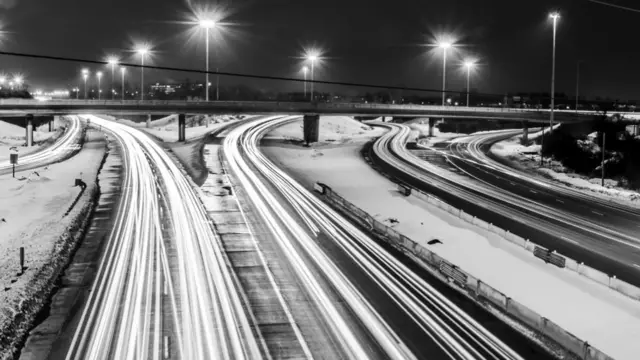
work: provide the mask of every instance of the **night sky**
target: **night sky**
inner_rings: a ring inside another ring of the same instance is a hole
[[[549,91],[551,67],[552,25],[547,13],[556,9],[560,11],[557,44],[557,91],[575,95],[576,63],[581,60],[581,95],[640,100],[638,29],[640,13],[613,8],[585,0],[483,0],[316,0],[246,0],[227,3],[230,10],[225,22],[229,23],[218,40],[212,43],[212,68],[218,66],[224,71],[279,76],[300,76],[302,47],[316,44],[324,49],[326,58],[316,73],[316,79],[372,83],[439,89],[441,85],[441,52],[425,46],[433,37],[445,32],[456,34],[460,45],[457,55],[449,56],[448,88],[458,90],[465,86],[464,74],[460,70],[461,60],[467,55],[477,57],[482,64],[472,78],[472,86],[485,93],[500,93],[521,91]],[[204,43],[202,34],[189,35],[191,26],[178,21],[187,21],[191,6],[184,0],[0,0],[0,15],[6,32],[2,47],[11,51],[102,60],[109,53],[126,55],[125,61],[139,62],[138,58],[127,52],[133,39],[147,40],[155,44],[154,65],[193,68],[204,68]],[[81,64],[14,58],[0,55],[0,68],[9,73],[23,72],[32,88],[79,85]],[[149,80],[182,80],[188,75],[149,72]],[[618,5],[640,8],[633,0],[607,0]]]

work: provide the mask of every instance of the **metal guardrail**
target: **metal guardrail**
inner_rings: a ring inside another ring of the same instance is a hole
[[[535,246],[533,253],[535,256],[543,260],[547,263],[550,263],[558,267],[563,268],[566,266],[566,258],[555,253],[554,252],[539,246]]]
[[[441,261],[439,269],[441,273],[455,281],[458,285],[464,288],[467,282],[467,275],[461,271],[455,266],[443,260]]]

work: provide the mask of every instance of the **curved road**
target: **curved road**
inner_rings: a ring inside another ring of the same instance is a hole
[[[64,160],[72,155],[80,149],[78,145],[82,131],[82,127],[80,121],[74,116],[68,117],[69,123],[68,127],[63,135],[58,138],[52,145],[44,148],[34,153],[19,157],[15,172],[24,171],[44,166]],[[12,174],[12,165],[8,159],[0,162],[0,175]]]
[[[511,130],[456,139],[440,151],[449,165],[449,169],[421,160],[404,147],[410,131],[406,125],[385,125],[393,130],[374,145],[374,155],[382,161],[381,165],[404,181],[430,192],[466,212],[562,254],[640,287],[640,243],[637,236],[638,215],[636,211],[602,201],[550,183],[531,179],[488,158],[484,153],[487,142],[512,136],[520,132]]]
[[[531,348],[523,337],[511,342],[522,346],[517,352],[464,312],[404,263],[334,211],[266,158],[257,147],[261,137],[273,128],[291,120],[291,117],[267,117],[246,123],[234,129],[225,139],[224,150],[232,170],[238,177],[244,190],[249,194],[252,203],[268,221],[280,248],[284,249],[285,256],[314,298],[338,342],[349,358],[372,358],[371,349],[383,352],[385,358],[476,359],[519,359],[531,354]],[[330,305],[336,295],[348,310],[346,314]],[[334,287],[335,296],[321,285],[324,278]],[[537,352],[536,358],[545,358],[544,354]],[[354,325],[349,318],[355,318],[359,324]]]

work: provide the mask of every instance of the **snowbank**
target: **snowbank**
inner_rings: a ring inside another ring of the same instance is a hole
[[[71,228],[76,227],[90,210],[84,209],[95,193],[94,181],[105,151],[103,142],[97,134],[77,155],[66,161],[25,173],[25,179],[14,179],[10,175],[0,176],[0,224],[0,285],[3,291],[0,292],[0,333],[19,337],[24,335],[29,326],[27,322],[32,321],[38,306],[42,305],[58,273],[65,264],[74,240],[74,235],[69,232]],[[73,187],[75,179],[81,176],[89,186],[68,216],[62,217],[81,191],[78,187]],[[19,269],[19,247],[25,247],[25,264],[28,268],[23,275],[17,276]],[[0,336],[0,350],[12,351],[11,339]],[[19,323],[15,323],[14,312],[22,312],[22,317]],[[7,334],[8,326],[13,329]],[[0,351],[0,357],[7,355]]]
[[[408,198],[399,194],[394,184],[373,170],[360,159],[359,146],[349,146],[322,150],[312,149],[286,148],[271,146],[262,150],[307,185],[317,181],[326,183],[342,196],[379,220],[393,226],[396,230],[428,248],[476,277],[561,326],[580,338],[587,341],[618,360],[635,360],[640,352],[640,343],[636,338],[640,332],[640,304],[618,293],[571,272],[545,264],[524,250],[504,240],[499,240],[447,213],[413,197]],[[439,239],[443,244],[430,245],[426,244],[433,239]]]
[[[319,139],[320,143],[342,144],[346,143],[370,138],[375,136],[379,136],[386,130],[379,128],[373,127],[346,116],[321,116],[319,126],[320,130]],[[303,141],[303,128],[302,117],[300,120],[291,122],[274,130],[265,136],[265,139],[282,139],[292,141]]]
[[[38,151],[52,143],[63,133],[58,124],[56,131],[51,132],[34,130],[33,135],[34,146],[28,148],[24,146],[26,143],[26,132],[25,128],[2,121],[0,121],[0,159],[3,160],[9,158],[10,150],[11,147],[18,147],[21,156],[30,154]]]

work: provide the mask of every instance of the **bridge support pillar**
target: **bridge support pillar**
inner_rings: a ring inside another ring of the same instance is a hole
[[[150,128],[151,126],[151,114],[148,114],[147,117],[146,124],[146,128]]]
[[[29,147],[33,146],[33,122],[34,116],[31,114],[27,114],[26,117],[26,137],[27,147]]]
[[[433,137],[433,131],[435,124],[436,119],[432,118],[428,118],[428,135],[429,137]]]
[[[54,131],[56,128],[56,123],[58,127],[61,123],[61,115],[54,115],[52,120],[49,125],[50,125],[49,127],[50,131]]]
[[[179,114],[178,117],[178,141],[185,141],[186,139],[186,115],[184,114]]]
[[[529,131],[528,127],[528,123],[527,121],[523,121],[523,129],[522,144],[526,146],[528,143],[528,135]]]
[[[304,140],[307,145],[311,143],[318,142],[319,138],[319,115],[304,115],[303,122],[303,126]]]

